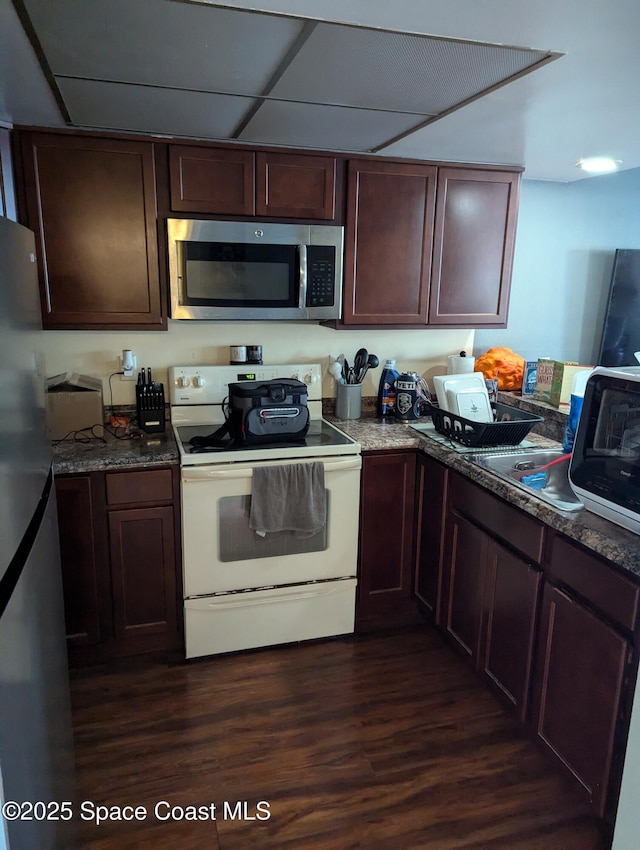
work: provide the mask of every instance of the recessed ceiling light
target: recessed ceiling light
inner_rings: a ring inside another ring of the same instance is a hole
[[[599,156],[595,157],[588,157],[580,159],[575,165],[590,173],[608,173],[617,170],[621,161],[608,157]]]

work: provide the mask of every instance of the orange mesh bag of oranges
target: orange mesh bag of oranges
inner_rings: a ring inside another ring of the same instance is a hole
[[[509,348],[505,347],[493,347],[475,360],[475,370],[483,373],[485,379],[498,379],[498,389],[505,391],[521,389],[523,379],[525,359]]]

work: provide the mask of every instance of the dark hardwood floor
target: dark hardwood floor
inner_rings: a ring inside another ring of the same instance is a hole
[[[172,666],[148,666],[117,673],[74,671],[72,688],[79,799],[106,806],[144,806],[148,814],[141,820],[81,824],[79,848],[202,850],[262,848],[365,848],[372,850],[420,848],[490,848],[494,850],[591,850],[602,847],[597,824],[570,785],[520,733],[518,726],[433,630],[426,627],[409,632],[346,639],[266,650]],[[153,808],[162,801],[194,814],[188,807],[203,807],[206,820],[157,819]]]

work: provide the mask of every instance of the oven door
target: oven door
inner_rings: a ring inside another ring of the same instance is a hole
[[[604,370],[592,374],[588,380],[569,471],[571,485],[587,508],[636,531],[640,531],[640,380],[621,376],[621,369],[617,375],[607,374]]]
[[[184,596],[191,598],[226,592],[324,581],[356,576],[359,511],[361,456],[322,458],[328,500],[326,529],[308,538],[300,538],[289,532],[269,534],[263,539],[248,527],[253,464],[243,463],[195,466],[182,468],[182,516]],[[286,465],[300,460],[264,462],[260,465]]]

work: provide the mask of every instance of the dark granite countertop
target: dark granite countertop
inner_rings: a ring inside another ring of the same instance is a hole
[[[56,475],[120,469],[142,466],[155,466],[179,463],[179,455],[172,429],[168,428],[165,433],[151,434],[124,439],[119,439],[105,431],[104,440],[93,438],[85,442],[74,440],[63,441],[53,444],[53,468]]]
[[[356,420],[340,420],[331,415],[326,415],[330,421],[361,444],[363,451],[418,449],[461,473],[471,480],[546,524],[640,578],[640,537],[629,531],[585,509],[568,512],[559,510],[483,468],[472,463],[463,454],[418,433],[405,424],[396,420],[377,417],[371,410],[363,410],[363,418]],[[550,438],[530,432],[527,439],[541,446],[558,448],[560,444]]]
[[[360,443],[363,452],[390,450],[421,450],[553,528],[640,578],[640,537],[586,510],[570,512],[560,511],[490,472],[470,462],[460,453],[421,435],[407,424],[390,417],[386,418],[376,417],[374,404],[363,404],[362,418],[355,420],[338,420],[330,409],[325,409],[324,416],[343,431]],[[106,431],[104,440],[92,439],[86,442],[66,441],[53,445],[54,471],[57,475],[161,465],[179,463],[179,454],[172,431],[169,427],[164,434],[148,434],[128,439],[118,439]],[[526,438],[542,446],[558,447],[559,443],[544,434],[537,434],[532,431]],[[560,425],[562,413],[555,410]]]

